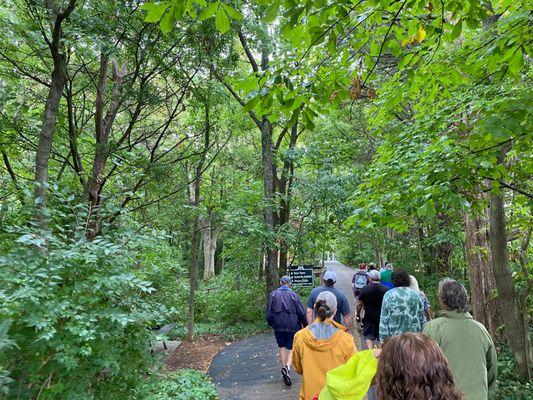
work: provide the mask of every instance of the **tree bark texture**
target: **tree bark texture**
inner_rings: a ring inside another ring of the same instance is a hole
[[[204,270],[203,279],[208,280],[215,275],[215,253],[216,255],[218,237],[220,232],[220,227],[216,228],[212,227],[213,219],[210,214],[207,218],[204,217],[199,219],[199,227],[202,233],[203,242],[204,262]]]
[[[45,215],[44,211],[46,207],[46,198],[48,182],[48,168],[59,105],[66,81],[67,67],[66,56],[63,51],[63,45],[62,41],[63,37],[62,23],[71,13],[74,9],[76,4],[76,0],[71,0],[63,11],[59,11],[53,1],[46,2],[47,7],[53,16],[51,38],[45,38],[50,49],[53,63],[53,69],[42,122],[36,154],[34,188],[35,209],[34,214],[36,221],[42,228],[46,227]]]
[[[491,193],[490,198],[490,211],[489,215],[490,227],[490,246],[495,280],[498,291],[498,300],[505,325],[506,335],[515,357],[518,373],[525,379],[531,380],[532,376],[532,351],[528,323],[529,316],[524,306],[520,301],[508,265],[508,255],[504,200],[504,195],[502,191],[499,193]]]
[[[497,298],[497,289],[493,271],[492,258],[490,247],[489,229],[488,220],[488,210],[485,210],[482,214],[473,216],[466,214],[464,218],[465,224],[467,259],[469,267],[469,277],[471,285],[472,309],[474,318],[483,324],[487,329],[493,338],[501,338],[501,333],[499,330],[503,323]]]

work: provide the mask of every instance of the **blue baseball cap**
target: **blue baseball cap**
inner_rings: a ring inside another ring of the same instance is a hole
[[[332,280],[332,281],[336,282],[336,274],[334,271],[330,270],[326,270],[324,273],[324,281]]]
[[[285,275],[283,276],[282,276],[280,280],[282,282],[280,283],[285,283],[290,284],[291,282],[291,278],[289,276]]]

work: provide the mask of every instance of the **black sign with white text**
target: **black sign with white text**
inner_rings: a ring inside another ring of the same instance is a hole
[[[314,282],[313,281],[313,269],[312,265],[301,265],[297,266],[290,267],[289,274],[293,285],[308,287],[312,287]]]

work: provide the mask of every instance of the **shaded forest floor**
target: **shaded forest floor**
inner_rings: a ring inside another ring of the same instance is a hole
[[[208,370],[213,358],[224,348],[232,344],[227,339],[219,335],[208,334],[197,337],[191,341],[183,341],[180,347],[173,352],[166,361],[168,371],[176,371],[182,369],[193,369],[205,372]]]

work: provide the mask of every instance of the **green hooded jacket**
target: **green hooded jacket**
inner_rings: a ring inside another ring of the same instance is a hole
[[[495,347],[491,338],[485,327],[477,321],[468,313],[462,313],[454,311],[443,311],[440,317],[433,320],[426,324],[423,333],[427,334],[437,342],[443,351],[450,365],[456,385],[463,394],[466,400],[486,400],[494,394],[496,388],[497,370],[497,357]]]

